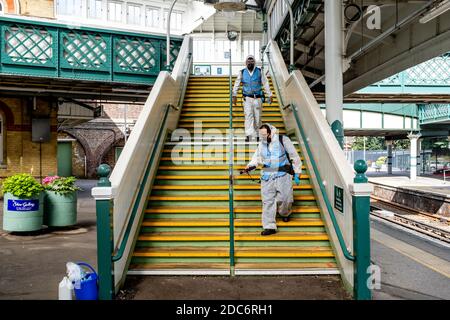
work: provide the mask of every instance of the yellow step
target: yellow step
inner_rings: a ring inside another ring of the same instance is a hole
[[[142,222],[142,226],[147,227],[229,227],[229,219],[159,219],[147,219]],[[323,226],[323,222],[319,219],[292,218],[289,222],[285,222],[278,218],[277,219],[277,227],[310,227]],[[261,219],[236,219],[233,224],[237,227],[261,227]]]
[[[236,241],[268,241],[266,240],[275,241],[328,241],[329,239],[326,233],[300,232],[280,232],[266,237],[262,237],[259,230],[255,232],[239,232],[235,233],[234,237]],[[217,233],[181,232],[160,232],[158,233],[146,233],[139,235],[138,240],[141,241],[230,241],[229,233]]]
[[[224,207],[216,206],[213,208],[209,207],[179,206],[172,207],[166,206],[162,206],[164,207],[152,207],[148,209],[145,210],[146,213],[229,213],[229,208],[228,206]]]
[[[210,262],[197,263],[189,262],[191,263],[179,262],[174,262],[172,263],[146,263],[138,264],[134,263],[130,264],[129,270],[161,270],[192,269],[225,270],[229,270],[229,263],[208,263]]]
[[[229,227],[229,219],[198,219],[194,220],[188,219],[155,219],[156,221],[149,220],[145,220],[142,222],[142,226],[147,227]]]
[[[242,248],[237,247],[235,250],[235,257],[286,257],[284,258],[293,257],[334,257],[332,250],[328,248],[318,247],[305,247],[299,248],[287,247],[263,248],[259,247],[253,248],[252,247]],[[229,257],[229,247],[211,247],[207,248],[187,247],[167,247],[165,248],[138,248],[133,254],[134,257]]]
[[[229,206],[202,207],[196,206],[163,206],[161,207],[151,207],[145,210],[146,213],[200,213],[219,213],[229,213]],[[291,213],[320,213],[319,207],[313,206],[293,206]],[[261,213],[262,211],[261,206],[239,206],[233,209],[235,213]]]
[[[229,109],[229,103],[225,102],[213,102],[209,101],[211,102],[183,102],[183,107],[228,107]],[[277,107],[279,106],[274,103],[270,106],[273,107]],[[233,105],[233,107],[238,107],[243,105],[241,104],[239,105]],[[264,106],[263,104],[263,108],[264,110]]]
[[[228,156],[224,157],[220,155],[216,157],[209,157],[195,156],[178,158],[174,157],[163,157],[162,156],[161,161],[169,161],[178,162],[189,161],[193,161],[198,162],[196,161],[207,162],[224,162],[228,161],[229,157]],[[251,156],[241,157],[235,157],[237,156],[233,157],[234,161],[250,161],[252,157]]]
[[[327,262],[323,262],[317,263],[319,262],[307,263],[309,262],[301,263],[288,263],[284,262],[276,263],[269,263],[266,262],[262,263],[235,263],[235,270],[256,269],[258,270],[263,269],[269,269],[288,270],[311,269],[337,269],[337,263]]]
[[[152,190],[228,190],[230,185],[225,185],[154,185]],[[234,185],[234,190],[260,190],[260,186],[255,184],[256,185]],[[312,185],[293,185],[294,190],[312,190]]]
[[[219,117],[216,119],[212,117],[208,119],[181,119],[179,122],[179,126],[182,125],[184,126],[184,122],[185,123],[199,122],[200,121],[204,123],[229,123],[229,119],[224,119]],[[279,118],[281,119],[276,119],[270,120],[270,122],[277,123],[284,123],[283,119]],[[246,119],[236,119],[232,121],[234,122],[232,123],[244,123]],[[278,127],[277,125],[274,126]]]
[[[202,171],[213,170],[227,170],[229,169],[229,165],[203,165],[199,166],[193,165],[179,165],[175,166],[160,166],[159,169],[160,170],[182,171],[185,170],[191,171],[192,170]],[[234,165],[233,168],[235,170],[241,170],[247,167],[244,165]],[[306,166],[302,166],[302,170],[306,170]]]
[[[229,112],[229,108],[221,107],[186,107],[181,110],[184,112]],[[275,111],[279,111],[279,108],[271,107],[263,107],[262,114],[264,117],[265,115],[264,111],[268,111],[272,112]],[[243,107],[233,107],[232,111],[235,112],[243,111]]]
[[[195,129],[200,128],[207,128],[210,132],[212,131],[208,129],[228,129],[230,124],[226,123],[201,123],[200,125],[196,123],[192,123],[192,124],[188,123],[184,124],[180,123],[179,126],[180,129],[189,128]],[[233,124],[232,128],[234,129],[239,128],[244,128],[244,124],[236,123],[237,124]],[[279,133],[284,134],[286,133],[286,131],[283,127],[282,129],[278,128]],[[202,130],[202,133],[208,131],[206,130]]]
[[[209,195],[207,196],[152,196],[148,197],[148,200],[153,201],[229,201],[229,195],[221,196],[213,196]],[[234,195],[234,201],[261,201],[261,195]],[[309,195],[295,195],[293,200],[300,201],[312,201],[316,200],[315,196]]]
[[[291,212],[294,213],[320,213],[320,208],[315,206],[293,206]],[[259,213],[263,212],[261,206],[239,206],[235,208],[234,207],[234,212],[237,213]]]
[[[187,145],[181,145],[183,146],[178,146],[180,151],[183,151],[183,153],[199,154],[208,153],[228,153],[229,151],[229,147],[225,148],[218,146],[220,145],[214,146],[212,146],[207,149],[208,148],[202,148],[201,146]],[[234,152],[237,153],[242,153],[246,152],[253,153],[257,150],[252,145],[252,148],[247,148],[249,147],[242,148],[243,145],[242,145],[238,147],[234,147]],[[173,149],[164,149],[163,152],[166,153],[172,153]],[[297,152],[301,152],[300,148],[296,148]],[[303,156],[302,159],[303,161]]]
[[[182,119],[184,117],[229,117],[229,113],[200,113],[192,114],[182,113],[181,115]],[[263,113],[263,118],[266,117],[282,117],[281,113]],[[245,116],[244,113],[233,113],[232,116],[235,117],[243,117]]]
[[[201,248],[201,249],[193,247],[178,247],[174,248],[169,247],[165,248],[137,248],[133,254],[134,257],[229,257],[229,249],[226,247],[215,247]]]
[[[158,180],[229,180],[229,176],[227,175],[157,175],[156,178]],[[251,180],[252,178],[247,175],[236,175],[233,179],[240,180]],[[309,175],[303,174],[300,177],[300,179],[310,179]],[[253,176],[253,179],[258,178],[258,177]]]

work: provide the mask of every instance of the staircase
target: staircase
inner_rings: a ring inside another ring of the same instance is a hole
[[[166,140],[153,187],[149,195],[144,217],[129,268],[129,274],[230,274],[229,181],[229,145],[226,133],[229,126],[229,90],[227,77],[190,77],[177,131]],[[256,148],[256,142],[245,143],[244,138],[244,117],[242,105],[241,100],[233,110],[233,126],[235,130],[234,149],[234,212],[235,274],[338,274],[334,255],[320,212],[310,180],[308,168],[303,167],[300,186],[294,186],[295,200],[291,220],[287,223],[277,220],[278,234],[261,237],[261,206],[260,185],[251,179],[259,179],[259,172],[255,171],[251,176],[239,174],[239,170],[245,167]],[[263,123],[270,123],[276,126],[282,135],[286,132],[276,97],[271,105],[263,105]],[[300,153],[300,148],[297,142],[292,138]]]

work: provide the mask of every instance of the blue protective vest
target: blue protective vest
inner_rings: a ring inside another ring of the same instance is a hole
[[[267,181],[267,180],[279,177],[286,175],[286,171],[278,171],[278,168],[283,167],[289,164],[285,149],[284,149],[279,140],[275,141],[271,141],[270,145],[266,143],[262,143],[261,155],[263,163],[262,174],[261,179]],[[280,140],[283,137],[279,136]],[[269,151],[269,146],[272,148]]]
[[[257,67],[256,66],[251,76],[247,68],[246,68],[241,71],[242,73],[241,83],[243,84],[243,94],[246,95],[263,95],[262,88],[262,84],[261,69]]]

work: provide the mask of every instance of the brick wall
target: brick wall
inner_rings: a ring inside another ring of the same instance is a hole
[[[72,175],[78,178],[83,178],[86,176],[85,173],[85,158],[86,154],[83,147],[80,143],[79,141],[73,141],[72,144]],[[66,133],[62,132],[63,133],[58,133],[58,139],[73,139],[76,138]]]
[[[38,178],[41,168],[43,176],[49,175],[57,173],[57,135],[56,131],[57,121],[57,115],[56,108],[52,107],[48,101],[37,99],[35,109],[31,100],[8,98],[0,98],[0,110],[6,119],[4,143],[4,161],[0,168],[0,177],[4,177],[19,173],[29,173]],[[32,141],[31,120],[32,117],[50,117],[51,121],[51,141],[40,144]]]
[[[20,15],[39,17],[48,18],[55,18],[54,9],[55,11],[54,4],[54,0],[19,0],[20,4]]]
[[[74,152],[74,157],[73,164],[84,162],[84,155],[86,155],[87,169],[87,176],[90,178],[96,178],[96,169],[101,163],[106,163],[113,167],[115,166],[115,147],[124,147],[124,137],[123,132],[124,128],[125,104],[105,104],[103,109],[105,114],[101,117],[72,128],[65,128],[63,132],[76,139],[84,151],[84,154]],[[128,127],[132,128],[140,113],[143,107],[142,105],[127,105],[127,121]],[[65,137],[60,133],[59,137]]]

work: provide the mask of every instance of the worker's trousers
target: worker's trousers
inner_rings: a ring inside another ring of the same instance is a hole
[[[254,138],[258,137],[258,130],[261,125],[262,99],[258,98],[244,97],[243,106],[244,106],[245,122],[245,135]]]
[[[291,210],[293,202],[293,194],[292,175],[286,173],[284,176],[266,181],[262,180],[261,183],[261,195],[263,207],[262,210],[262,224],[264,229],[277,229],[276,222],[276,214],[278,213],[283,217],[287,217],[291,214]]]

